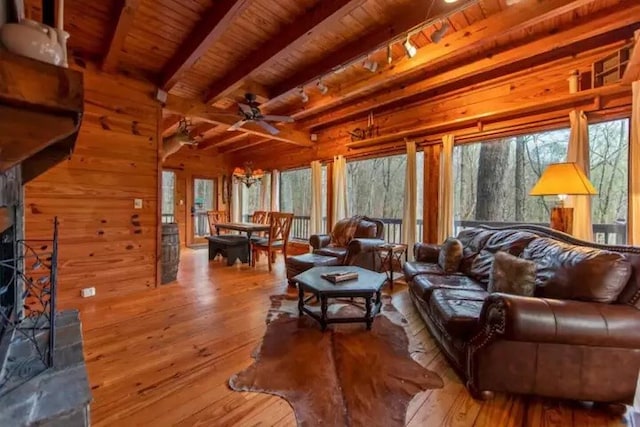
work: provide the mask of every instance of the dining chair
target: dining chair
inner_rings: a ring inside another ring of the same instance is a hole
[[[251,222],[261,224],[267,224],[269,220],[269,216],[270,212],[264,211],[254,211],[254,212],[252,216]]]
[[[210,235],[216,235],[217,233],[214,225],[225,222],[228,222],[228,215],[226,210],[222,210],[220,211],[207,211],[207,214],[210,231]]]
[[[286,260],[287,253],[287,246],[291,227],[294,215],[293,213],[289,213],[271,212],[269,216],[269,229],[268,236],[256,240],[251,242],[252,260],[252,266],[255,266],[256,257],[259,252],[266,252],[269,271],[272,272],[272,265],[275,261],[275,256],[277,252],[281,252]]]

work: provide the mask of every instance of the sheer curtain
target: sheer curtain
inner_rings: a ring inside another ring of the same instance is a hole
[[[270,207],[268,203],[269,195],[270,190],[271,192],[271,187],[270,174],[265,173],[260,183],[259,204],[259,211],[269,211]]]
[[[273,170],[271,173],[271,211],[276,212],[280,212],[280,172],[277,170]]]
[[[632,103],[631,132],[629,158],[629,196],[627,235],[628,234],[627,244],[636,246],[640,244],[640,81],[636,81],[632,83]]]
[[[232,186],[231,203],[230,218],[231,222],[242,222],[242,190],[241,186],[243,184],[232,178]]]
[[[403,232],[402,241],[408,245],[408,255],[411,260],[413,259],[413,248],[416,238],[417,206],[417,182],[416,159],[416,143],[407,141],[406,146],[407,153],[405,182],[404,195],[403,218],[402,224],[403,228]]]
[[[570,114],[571,129],[567,154],[567,162],[574,162],[583,169],[586,176],[589,177],[590,168],[589,151],[589,138],[587,117],[583,111],[574,110]],[[567,200],[567,206],[574,208],[573,219],[573,235],[577,238],[588,241],[593,241],[593,236],[591,216],[591,196],[569,196]]]
[[[342,155],[334,157],[333,172],[333,211],[331,229],[336,222],[348,216],[347,201],[347,190],[346,167],[346,160]]]
[[[320,161],[311,161],[311,197],[310,227],[309,231],[310,235],[318,234],[322,233],[322,208],[323,204],[322,195],[322,166]]]
[[[453,184],[453,157],[454,135],[443,135],[443,145],[440,158],[440,169],[438,199],[438,241],[442,242],[454,234],[453,225]]]

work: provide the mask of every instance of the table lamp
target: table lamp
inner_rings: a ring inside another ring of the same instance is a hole
[[[564,207],[564,201],[568,195],[594,195],[598,193],[580,166],[573,162],[551,164],[546,168],[535,185],[529,193],[532,196],[545,196],[554,195],[558,196],[558,205],[551,210],[550,224],[551,228],[570,234],[572,234],[573,224],[573,208]]]

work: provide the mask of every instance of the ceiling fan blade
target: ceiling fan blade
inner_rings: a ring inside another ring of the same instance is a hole
[[[273,121],[289,123],[293,123],[294,119],[293,118],[289,116],[277,115],[266,115],[261,118],[264,120]]]
[[[243,113],[250,115],[253,113],[252,107],[248,105],[243,103],[238,103],[238,106]]]
[[[242,127],[246,122],[247,124],[247,120],[240,120],[232,125],[226,130],[229,131],[233,131],[237,130]]]
[[[260,121],[256,121],[256,123],[271,134],[273,135],[277,135],[280,131],[276,128],[263,120],[258,120]]]

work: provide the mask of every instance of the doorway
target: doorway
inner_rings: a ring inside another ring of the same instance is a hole
[[[197,245],[206,243],[205,238],[212,233],[209,227],[207,212],[213,210],[217,210],[217,187],[215,178],[205,177],[193,177],[191,184],[192,189],[191,196],[191,226],[189,232],[190,242]]]

